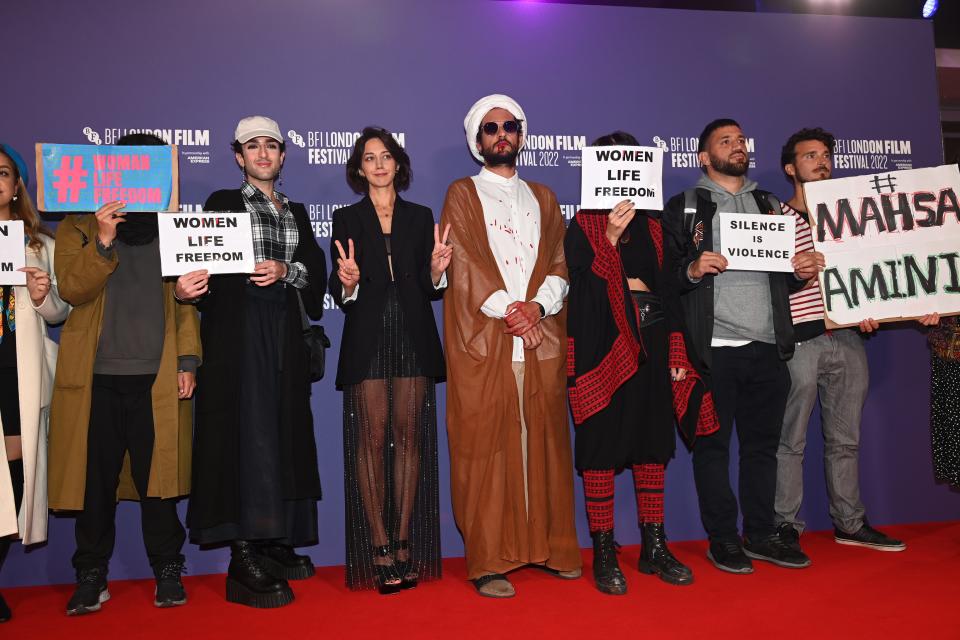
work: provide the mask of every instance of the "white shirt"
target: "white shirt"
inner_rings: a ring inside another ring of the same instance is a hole
[[[529,280],[537,259],[541,227],[541,213],[539,203],[529,186],[516,175],[506,179],[484,168],[473,178],[483,210],[489,244],[506,287],[493,293],[482,305],[481,311],[490,318],[504,318],[508,305],[516,301],[525,301]],[[548,275],[532,300],[542,305],[547,316],[560,312],[569,287],[568,282],[558,276]],[[515,336],[513,340],[513,362],[524,362],[523,339]]]

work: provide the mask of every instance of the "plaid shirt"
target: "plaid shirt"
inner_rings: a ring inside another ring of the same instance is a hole
[[[241,190],[245,206],[251,218],[255,260],[259,263],[265,260],[272,260],[287,263],[287,275],[281,280],[300,290],[308,286],[308,270],[302,263],[291,261],[300,240],[295,220],[289,206],[289,199],[277,190],[273,193],[282,206],[282,210],[278,211],[273,201],[255,187],[244,181]]]

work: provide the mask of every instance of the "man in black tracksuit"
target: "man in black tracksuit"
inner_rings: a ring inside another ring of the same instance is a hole
[[[745,177],[749,162],[746,140],[738,123],[724,118],[709,123],[699,138],[699,157],[704,173],[693,190],[674,196],[665,208],[664,227],[670,248],[679,258],[674,278],[679,289],[696,368],[711,385],[720,427],[717,432],[697,439],[692,457],[702,519],[710,539],[709,558],[719,569],[734,573],[752,573],[751,558],[765,560],[784,567],[801,568],[811,563],[803,553],[783,543],[776,533],[774,518],[778,443],[790,381],[785,363],[794,353],[794,337],[788,297],[823,267],[823,255],[812,251],[792,259],[793,273],[727,270],[727,261],[719,251],[719,212],[780,215],[780,201]],[[729,483],[729,446],[736,421],[740,456],[739,490],[744,532],[742,544],[737,529],[738,503]]]

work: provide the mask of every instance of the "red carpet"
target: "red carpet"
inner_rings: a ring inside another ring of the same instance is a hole
[[[344,589],[342,567],[322,568],[314,579],[293,583],[298,600],[283,609],[258,611],[224,602],[222,575],[184,577],[190,600],[184,607],[159,611],[152,606],[153,581],[111,581],[112,598],[98,613],[71,619],[62,612],[73,585],[3,590],[16,615],[10,623],[0,625],[0,638],[248,638],[468,638],[593,638],[615,634],[625,637],[710,638],[960,638],[960,616],[955,608],[960,600],[960,521],[884,528],[909,543],[905,553],[887,553],[835,544],[827,532],[804,534],[804,548],[814,560],[809,570],[789,570],[758,562],[753,575],[741,576],[720,573],[705,558],[706,542],[675,543],[672,550],[695,571],[695,585],[677,588],[635,571],[638,547],[625,547],[620,560],[629,584],[629,594],[621,597],[604,596],[594,589],[589,569],[590,553],[584,552],[585,574],[581,580],[564,581],[529,568],[511,574],[519,595],[505,602],[478,597],[465,579],[465,567],[461,558],[444,562],[445,579],[387,598],[371,592],[352,593]]]

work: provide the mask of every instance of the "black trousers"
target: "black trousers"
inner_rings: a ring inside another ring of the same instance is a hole
[[[693,455],[694,474],[703,524],[711,540],[728,541],[738,540],[738,504],[730,483],[730,442],[735,422],[739,445],[739,495],[743,518],[743,534],[751,539],[775,532],[774,510],[777,470],[777,452],[786,402],[790,387],[790,376],[785,363],[781,361],[775,345],[753,342],[745,346],[712,348],[711,382],[720,429],[712,435],[697,437]]]
[[[118,482],[125,454],[129,452],[133,480],[140,497],[142,533],[150,565],[155,568],[171,561],[183,561],[181,550],[186,536],[176,510],[176,499],[145,498],[148,486],[154,442],[154,429],[151,396],[154,375],[137,375],[117,376],[96,374],[93,378],[91,413],[89,423],[84,510],[77,515],[75,530],[77,549],[73,557],[73,564],[76,569],[99,567],[106,569],[114,549],[115,539],[115,518]]]

